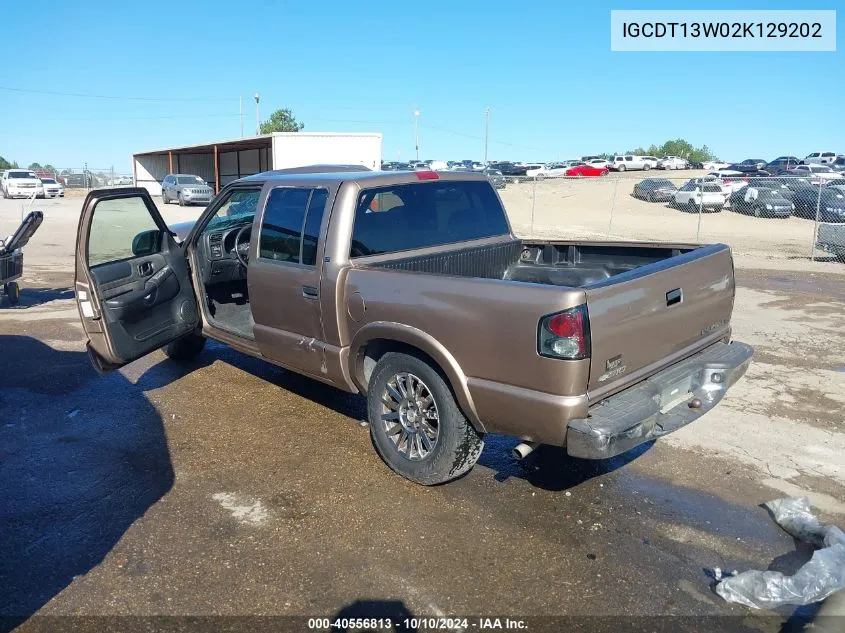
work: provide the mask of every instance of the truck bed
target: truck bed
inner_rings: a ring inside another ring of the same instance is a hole
[[[514,239],[509,241],[436,252],[412,257],[393,257],[367,264],[371,268],[506,282],[494,294],[506,304],[517,299],[508,290],[508,282],[560,287],[562,292],[582,292],[580,302],[587,306],[591,336],[590,371],[587,389],[591,402],[597,402],[699,351],[712,343],[729,338],[734,295],[732,256],[727,245],[715,244],[702,246],[641,243],[546,242]]]
[[[503,243],[444,251],[412,257],[389,259],[369,264],[373,267],[443,275],[506,280],[578,288],[585,287],[650,264],[654,264],[696,250],[694,246],[638,244],[543,242],[532,240],[514,240]]]

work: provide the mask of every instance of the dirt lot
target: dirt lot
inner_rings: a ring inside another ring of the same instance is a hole
[[[396,615],[733,615],[710,629],[775,631],[792,611],[751,623],[746,609],[727,605],[710,590],[704,567],[796,569],[810,554],[777,529],[758,503],[784,495],[807,494],[824,517],[845,524],[845,331],[840,325],[845,301],[845,264],[789,259],[777,253],[778,244],[806,243],[787,228],[810,225],[805,219],[762,221],[724,213],[703,218],[722,239],[764,226],[753,239],[739,238],[734,337],[756,346],[756,362],[722,404],[702,420],[654,444],[607,463],[581,463],[545,446],[519,465],[507,455],[512,439],[491,436],[478,466],[465,479],[425,490],[391,474],[376,457],[363,424],[363,401],[212,344],[189,368],[175,365],[158,352],[102,379],[86,360],[72,292],[73,249],[80,199],[40,202],[46,221],[27,249],[21,306],[0,305],[0,347],[5,368],[0,377],[0,522],[0,614],[231,615],[254,614],[331,616],[365,611]],[[607,226],[586,207],[554,206],[568,183],[538,184],[535,232],[562,236],[606,232]],[[632,235],[661,239],[692,239],[674,232],[693,220],[676,211],[629,199],[629,212]],[[509,186],[502,195],[516,224],[526,223],[529,185]],[[20,215],[20,201],[0,200],[0,234],[11,233]],[[170,223],[196,216],[201,209],[170,205],[162,212]],[[596,205],[611,183],[588,184]],[[613,234],[630,225],[614,222]],[[38,626],[33,618],[21,630]]]

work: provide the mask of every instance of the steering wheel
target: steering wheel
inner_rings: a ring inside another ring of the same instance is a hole
[[[251,231],[252,225],[246,225],[239,230],[235,239],[235,245],[233,251],[239,263],[246,268],[248,266]],[[246,234],[246,239],[243,238]]]

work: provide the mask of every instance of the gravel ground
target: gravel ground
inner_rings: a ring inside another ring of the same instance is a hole
[[[391,474],[375,456],[365,428],[363,401],[213,344],[188,368],[172,364],[159,351],[103,378],[95,375],[86,358],[72,291],[73,250],[80,199],[38,201],[47,219],[27,249],[21,306],[0,305],[0,346],[5,367],[0,379],[0,526],[0,614],[29,615],[334,615],[361,612],[426,615],[638,615],[719,616],[709,629],[777,631],[793,609],[751,623],[747,609],[727,605],[711,592],[704,567],[794,569],[810,555],[777,528],[758,504],[781,495],[808,494],[824,519],[845,523],[845,379],[845,332],[839,323],[845,304],[844,265],[780,257],[769,227],[805,226],[804,220],[762,222],[725,213],[702,219],[722,223],[726,242],[735,220],[766,226],[737,260],[738,289],[734,317],[734,337],[757,347],[756,363],[716,410],[675,434],[608,463],[581,463],[545,446],[519,465],[507,455],[513,439],[491,436],[477,468],[456,483],[426,490]],[[539,183],[553,193],[543,197],[545,234],[567,235],[576,219],[589,231],[601,232],[601,223],[567,206],[554,210],[557,183]],[[524,217],[525,185],[509,186],[502,195],[515,222]],[[20,215],[20,201],[0,200],[0,235],[12,232]],[[646,237],[680,240],[662,220],[637,223]],[[162,211],[170,223],[197,216],[202,209],[169,206]],[[690,222],[679,212],[651,204],[654,217]],[[774,251],[756,250],[767,239]],[[38,629],[34,617],[21,630]]]

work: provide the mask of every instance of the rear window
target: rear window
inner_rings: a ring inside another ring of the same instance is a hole
[[[354,257],[402,251],[508,234],[509,230],[504,209],[489,184],[485,182],[432,182],[401,185],[367,190],[360,194],[353,230],[350,257]]]

